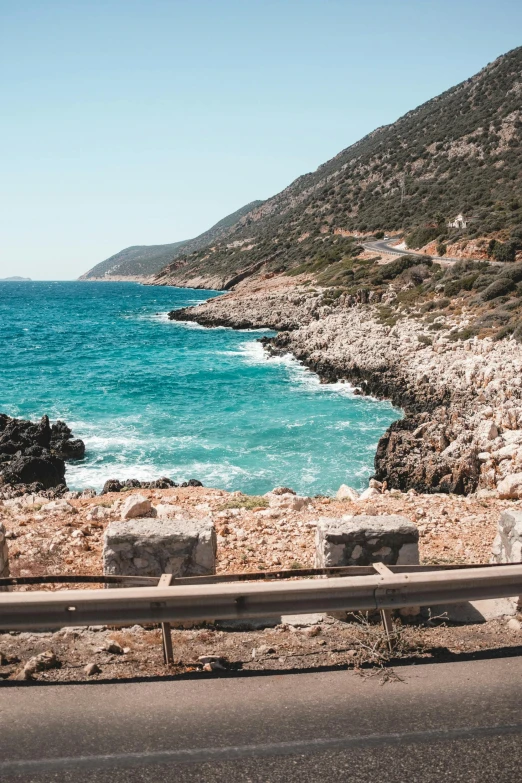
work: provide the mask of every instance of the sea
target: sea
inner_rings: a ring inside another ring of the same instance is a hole
[[[388,426],[402,414],[388,402],[355,395],[349,383],[321,384],[317,376],[289,356],[268,358],[258,339],[274,333],[267,330],[236,330],[220,327],[207,329],[191,322],[168,321],[169,310],[197,304],[221,294],[215,291],[146,286],[130,282],[75,282],[0,282],[0,413],[35,420],[44,415],[66,421],[75,435],[86,442],[85,460],[68,463],[66,477],[70,489],[94,488],[99,491],[108,478],[150,480],[165,476],[179,482],[194,478],[211,487],[260,495],[281,484],[305,495],[333,494],[343,482],[360,490],[367,486],[378,441]]]

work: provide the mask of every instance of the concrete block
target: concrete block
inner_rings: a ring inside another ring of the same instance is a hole
[[[347,519],[331,518],[322,518],[317,522],[315,559],[316,567],[328,567],[358,565],[369,565],[374,562],[382,562],[389,565],[398,564],[415,564],[419,562],[418,541],[419,536],[417,526],[404,517],[393,515],[372,516],[368,515],[359,515]]]
[[[486,599],[455,604],[432,606],[429,611],[431,618],[437,618],[446,619],[451,622],[460,623],[481,623],[493,619],[501,617],[511,616],[517,613],[516,599],[506,598],[498,599]],[[425,609],[422,614],[426,614]]]
[[[308,627],[316,625],[324,621],[326,615],[323,613],[308,613],[310,614],[288,615],[283,615],[281,618],[281,623],[300,628],[301,627]]]
[[[215,574],[216,554],[216,536],[214,526],[210,519],[194,520],[144,518],[113,522],[109,525],[104,535],[103,562],[104,575],[159,576],[164,573],[171,573],[176,577]]]

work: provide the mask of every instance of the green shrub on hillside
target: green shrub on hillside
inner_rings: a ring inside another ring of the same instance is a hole
[[[409,234],[407,235],[405,240],[408,248],[417,249],[438,238],[441,233],[441,227],[421,226],[415,229]]]
[[[372,283],[379,284],[394,279],[407,269],[419,265],[419,258],[415,256],[405,255],[390,263],[380,266],[373,275]],[[432,262],[430,258],[426,258],[421,261],[426,265],[431,266]]]
[[[501,273],[501,278],[509,278],[512,282],[517,283],[522,281],[522,263],[519,263],[509,268],[503,269]]]
[[[481,297],[483,301],[488,301],[508,293],[515,287],[513,282],[507,278],[499,278],[493,282],[482,292]]]
[[[492,240],[489,244],[488,251],[488,255],[497,261],[506,263],[515,261],[517,246],[515,242],[510,242],[502,243],[496,240]]]

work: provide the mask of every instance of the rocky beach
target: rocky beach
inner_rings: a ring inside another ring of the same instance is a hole
[[[387,488],[423,492],[490,495],[505,498],[522,498],[522,345],[514,339],[471,338],[463,341],[453,338],[470,324],[470,313],[466,306],[440,313],[436,322],[420,320],[423,305],[408,307],[409,313],[392,324],[383,322],[383,299],[372,304],[372,292],[362,291],[358,297],[343,294],[333,300],[329,289],[321,290],[282,276],[244,283],[231,292],[200,306],[170,313],[172,319],[193,320],[206,326],[222,325],[237,328],[269,327],[280,331],[275,338],[263,341],[269,354],[290,353],[328,383],[344,380],[356,386],[356,392],[390,400],[405,412],[404,418],[392,424],[379,443],[375,460],[375,479],[386,483]],[[391,288],[388,301],[393,301],[394,292]]]

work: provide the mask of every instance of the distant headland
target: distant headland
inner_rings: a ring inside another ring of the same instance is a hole
[[[31,278],[27,278],[18,276],[11,276],[13,277],[1,278],[0,277],[0,282],[5,282],[9,281],[14,282],[31,281]]]

